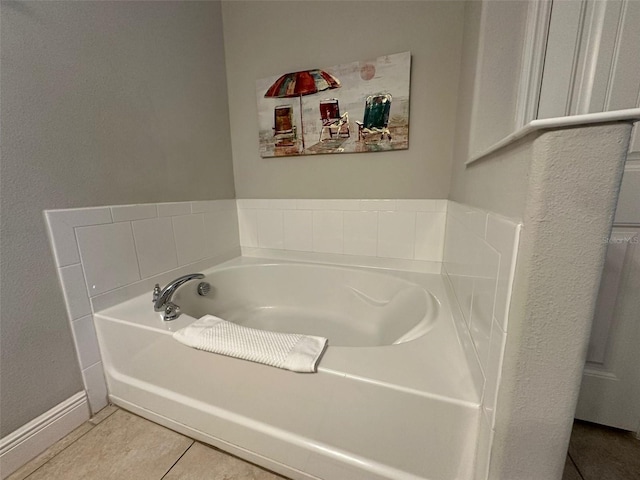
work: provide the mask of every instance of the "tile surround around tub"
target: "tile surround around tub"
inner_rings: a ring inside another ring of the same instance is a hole
[[[59,274],[69,318],[74,320],[92,313],[82,266],[79,264],[59,268]]]
[[[164,283],[191,270],[201,270],[240,253],[240,247],[252,255],[258,251],[307,255],[331,254],[345,259],[374,258],[379,262],[410,262],[439,267],[441,261],[454,300],[459,307],[457,326],[463,334],[461,340],[470,354],[478,388],[483,390],[483,412],[478,464],[485,471],[493,433],[495,407],[508,328],[508,312],[521,224],[494,214],[444,200],[240,199],[105,207],[47,211],[46,216],[50,238],[90,406],[95,413],[107,403],[107,391],[92,316],[93,310],[150,290],[154,282]]]
[[[72,331],[76,347],[81,369],[84,370],[101,361],[100,351],[99,350],[95,328],[93,321],[93,316],[90,314],[72,322]]]
[[[45,216],[47,223],[50,240],[52,244],[56,266],[61,267],[80,263],[80,256],[75,235],[75,228],[77,227],[112,223],[111,210],[107,207],[96,207],[94,208],[56,210],[46,211]]]
[[[313,217],[313,212],[305,210],[285,210],[283,213],[283,224],[284,246],[284,250],[307,251],[311,251],[313,247],[313,242],[311,236],[304,234],[309,231],[312,231]],[[257,229],[255,231],[257,240]]]
[[[442,262],[447,200],[363,199],[237,199],[240,245],[245,249],[257,247],[274,250],[289,250],[301,252],[310,252]]]
[[[115,223],[95,226],[80,227],[76,229],[76,235],[89,296],[93,296],[113,289],[119,286],[140,280],[140,276],[133,235],[132,227],[130,222],[119,222]]]
[[[110,300],[150,289],[153,281],[166,282],[180,275],[187,273],[186,269],[202,270],[240,254],[236,200],[205,201],[113,206],[45,211],[45,218],[63,292],[78,358],[91,409],[95,413],[107,404],[107,390],[92,316],[94,300],[104,303]]]
[[[55,257],[84,378],[92,383],[92,409],[98,410],[107,399],[97,400],[105,389],[98,387],[101,377],[94,367],[101,362],[93,329],[88,327],[93,307],[145,292],[153,282],[165,282],[191,268],[201,270],[226,253],[239,251],[240,244],[245,250],[290,251],[308,255],[324,253],[355,257],[376,257],[383,261],[425,261],[437,266],[443,260],[455,297],[459,302],[485,394],[484,412],[491,426],[506,332],[506,319],[519,225],[507,219],[444,200],[390,200],[241,199],[106,207],[47,211],[46,216]]]
[[[485,480],[494,428],[496,402],[508,329],[508,314],[511,291],[515,270],[521,224],[498,215],[453,202],[448,203],[444,251],[443,271],[447,277],[462,318],[456,322],[475,377],[475,383],[483,392],[481,425],[477,461],[476,480]]]
[[[134,221],[132,222],[133,234],[140,273],[142,278],[146,278],[162,272],[177,268],[178,266],[176,242],[173,233],[173,225],[171,219],[167,217],[161,218],[152,218]]]
[[[197,214],[174,216],[171,218],[173,227],[172,231],[175,241],[178,265],[182,266],[200,260],[206,256],[206,247],[204,231],[204,218],[202,213]]]

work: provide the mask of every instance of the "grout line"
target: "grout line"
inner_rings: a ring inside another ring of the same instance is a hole
[[[311,252],[315,252],[317,253],[315,249],[315,236],[314,217],[315,219],[314,211],[311,211]],[[296,201],[296,205],[297,207],[297,203]]]
[[[93,426],[97,426],[103,422],[117,412],[120,408],[116,407],[110,403],[108,403],[106,407],[105,407],[99,411],[88,420],[88,422],[92,424]],[[112,412],[107,415],[103,418],[101,418],[99,422],[95,423],[93,423],[93,419],[102,411],[107,408],[111,407],[115,407]]]
[[[411,260],[415,260],[416,253],[417,237],[417,216],[418,212],[416,211],[411,213],[413,213],[413,232],[412,236],[413,238],[412,247],[412,251]]]
[[[133,223],[132,221],[128,221],[129,226],[129,230],[131,234],[131,239],[133,240],[134,248],[134,252],[136,259],[136,264],[138,272],[139,278],[141,281],[142,279],[142,275],[140,266],[140,262],[138,256],[138,252],[136,246],[135,237],[133,227]]]
[[[251,461],[245,459],[234,454],[221,449],[212,445],[205,444],[201,442],[195,441],[193,442],[197,443],[224,455],[232,458],[266,472],[269,473],[278,478],[283,478],[283,480],[290,480],[289,477],[284,477],[280,474],[276,472]]]
[[[284,229],[284,213],[285,209],[284,209],[278,208],[280,209],[273,209],[279,211],[280,215],[279,214],[281,221],[281,233],[280,231],[282,241],[282,245],[281,249],[285,249],[284,244],[285,240]]]
[[[92,300],[100,296],[112,293],[118,290],[130,287],[131,286],[152,279],[152,278],[167,274],[175,270],[178,270],[184,267],[187,267],[216,258],[219,255],[209,256],[183,265],[179,265],[178,267],[155,274],[149,277],[146,277],[128,284],[116,287],[94,296],[89,298],[91,304],[92,310],[92,314],[98,313],[93,310],[93,304]],[[258,247],[248,247],[251,248],[260,248]],[[211,268],[210,266],[202,269]],[[228,259],[223,261],[225,262],[231,259]]]
[[[259,229],[260,221],[258,211],[259,210],[264,210],[262,209],[253,209],[256,211],[255,216],[255,228],[256,236],[255,234],[256,241],[256,245],[259,249],[263,247],[260,247],[260,227]]]
[[[569,453],[570,452],[567,452],[567,456],[575,468],[579,475],[582,480],[586,480],[582,473],[578,467],[576,462],[573,459]]]
[[[194,442],[196,441],[192,439],[191,438],[192,442],[188,447],[176,460],[160,479],[161,480],[163,480],[183,457],[190,449],[196,442]],[[185,437],[188,438],[190,437]]]
[[[375,211],[376,215],[376,250],[375,257],[379,258],[383,258],[379,256],[380,241],[380,221],[381,223],[380,214],[381,212],[378,210]]]

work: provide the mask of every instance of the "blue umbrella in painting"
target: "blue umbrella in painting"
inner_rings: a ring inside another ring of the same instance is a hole
[[[331,89],[339,88],[341,86],[340,81],[330,74],[322,70],[316,69],[290,73],[283,75],[275,81],[265,94],[264,97],[279,98],[288,98],[299,97],[300,103],[302,146],[304,151],[305,146],[304,141],[304,131],[302,123],[302,96],[304,96]]]

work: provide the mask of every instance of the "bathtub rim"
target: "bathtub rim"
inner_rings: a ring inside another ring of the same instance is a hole
[[[203,271],[205,278],[201,280],[215,285],[214,275],[226,272],[240,271],[254,267],[272,267],[289,266],[298,267],[302,270],[315,268],[339,271],[353,271],[362,272],[367,275],[389,277],[409,287],[417,288],[424,297],[425,307],[424,313],[416,323],[390,343],[385,343],[378,345],[333,345],[331,336],[314,333],[312,335],[328,337],[329,341],[328,346],[332,348],[370,348],[391,346],[414,341],[426,334],[432,329],[440,317],[439,312],[442,307],[442,301],[430,291],[427,286],[416,281],[416,278],[411,278],[401,274],[400,271],[371,267],[329,264],[325,263],[313,263],[298,261],[288,261],[260,258],[252,258],[251,262],[247,263],[236,261],[229,261]],[[183,315],[188,315],[195,320],[195,316],[188,313],[189,305],[183,305],[178,295],[175,300],[177,304],[182,305]],[[346,285],[358,296],[368,297],[367,293],[363,292],[352,286]]]
[[[371,268],[383,271],[391,270],[396,271],[435,274],[440,275],[443,271],[442,262],[392,258],[372,257],[351,255],[254,248],[238,247],[229,250],[218,256],[197,261],[135,282],[94,296],[89,296],[93,312],[99,312],[111,307],[152,291],[155,283],[163,285],[184,274],[202,271],[221,266],[229,262],[239,261],[250,262],[254,259],[281,262],[289,262],[343,266],[358,268]]]
[[[376,272],[397,277],[423,286],[440,303],[439,316],[432,330],[427,334],[407,342],[380,346],[328,346],[318,367],[318,372],[352,378],[356,380],[410,393],[473,407],[480,405],[482,392],[478,389],[453,317],[453,312],[443,276],[439,274],[357,265],[350,265],[267,258],[239,256],[202,271],[206,275],[215,271],[242,266],[293,264],[310,264],[316,266],[327,266]],[[95,312],[96,319],[128,324],[135,328],[142,328],[167,335],[196,321],[194,317],[184,314],[172,322],[163,322],[160,315],[151,308],[150,292],[130,299],[108,308]],[[426,354],[430,361],[426,368],[432,368],[432,364],[447,359],[443,368],[433,371],[446,374],[440,385],[433,385],[430,378],[413,363],[407,364],[407,359],[415,358]],[[394,377],[393,371],[402,371],[403,381],[399,383]],[[451,349],[446,349],[443,345],[449,345]],[[437,337],[431,335],[435,330]]]

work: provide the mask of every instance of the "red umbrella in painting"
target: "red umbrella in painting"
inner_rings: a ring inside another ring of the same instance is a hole
[[[279,98],[288,98],[299,97],[300,101],[301,129],[303,151],[305,147],[304,140],[304,131],[302,123],[302,96],[313,94],[322,91],[341,87],[340,81],[330,74],[322,70],[316,69],[290,73],[281,76],[265,93],[264,97]]]

